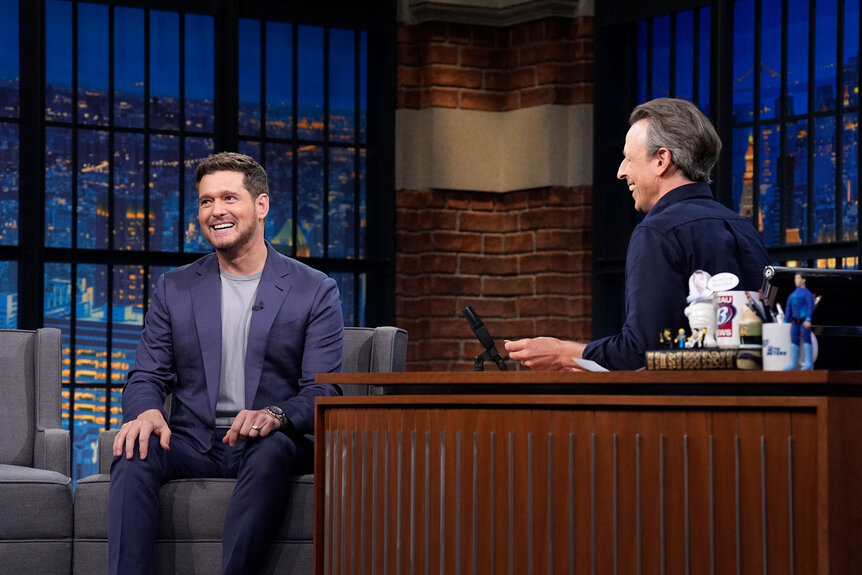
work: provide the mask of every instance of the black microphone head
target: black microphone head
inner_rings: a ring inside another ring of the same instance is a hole
[[[482,322],[477,315],[471,306],[465,306],[463,309],[463,314],[467,320],[472,330],[475,325],[476,326]]]
[[[484,324],[472,308],[471,306],[467,306],[463,309],[463,313],[476,337],[483,346],[486,349],[494,347],[494,341]]]

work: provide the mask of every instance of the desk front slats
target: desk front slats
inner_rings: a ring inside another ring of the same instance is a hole
[[[825,464],[822,411],[815,402],[761,405],[719,398],[686,407],[676,404],[615,405],[612,401],[584,405],[446,404],[438,397],[424,403],[319,405],[321,452],[322,510],[317,510],[324,551],[318,555],[320,574],[488,574],[605,573],[633,574],[816,573],[824,535],[819,529],[825,487],[817,482]]]

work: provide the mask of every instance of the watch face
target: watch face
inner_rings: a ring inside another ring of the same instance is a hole
[[[280,417],[284,415],[283,411],[280,407],[276,406],[269,406],[267,409],[272,413]]]

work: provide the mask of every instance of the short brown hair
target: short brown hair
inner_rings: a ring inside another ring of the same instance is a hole
[[[196,169],[195,176],[196,188],[204,176],[220,171],[228,171],[243,173],[243,185],[250,193],[253,199],[263,194],[269,194],[267,174],[263,167],[252,158],[246,155],[234,152],[222,152],[211,155],[202,160]]]
[[[632,125],[643,119],[648,120],[647,141],[648,153],[652,156],[662,147],[670,150],[673,163],[686,177],[695,182],[711,183],[710,172],[717,161],[722,146],[721,141],[709,119],[693,104],[685,100],[669,98],[658,98],[635,107],[628,122]]]

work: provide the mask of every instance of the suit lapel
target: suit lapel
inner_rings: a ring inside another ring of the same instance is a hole
[[[268,257],[259,282],[255,301],[263,307],[253,312],[249,330],[245,364],[245,379],[246,409],[252,409],[260,382],[260,378],[264,361],[269,333],[275,318],[290,290],[292,283],[289,277],[290,271],[285,258],[281,257],[268,242]]]
[[[211,416],[215,417],[220,381],[222,340],[221,319],[221,294],[219,270],[215,254],[201,262],[196,271],[197,275],[192,282],[191,290],[194,312],[194,319],[203,361]]]

